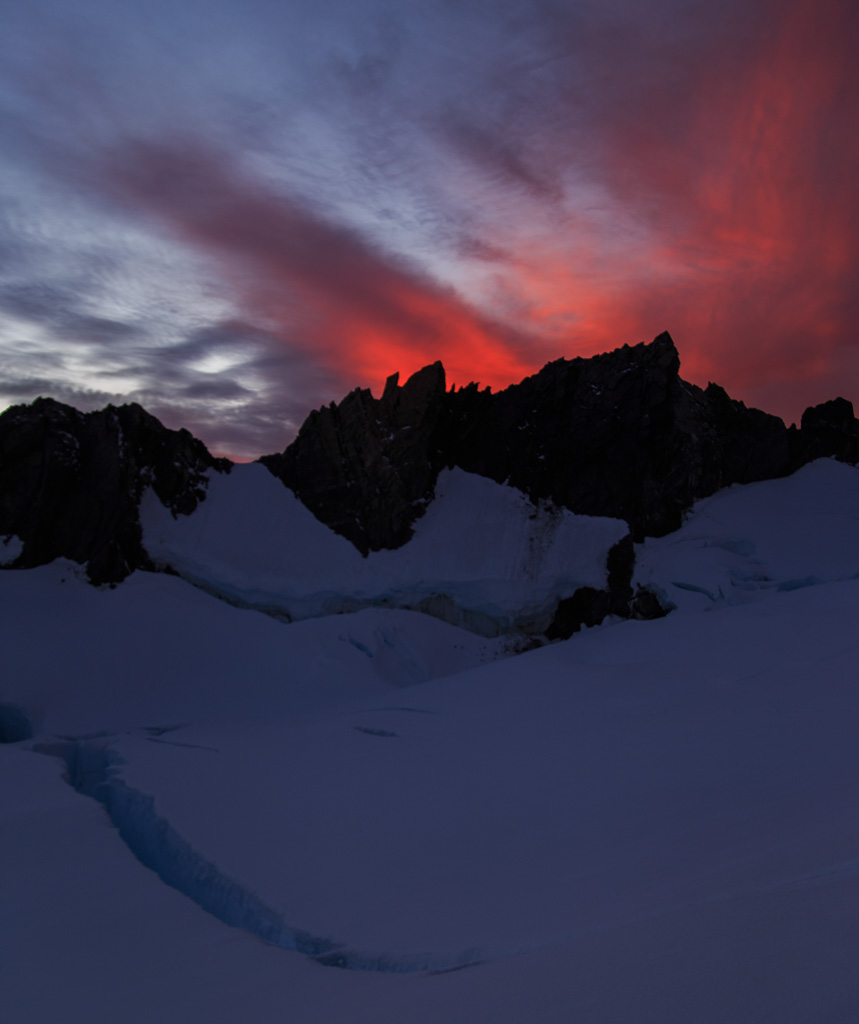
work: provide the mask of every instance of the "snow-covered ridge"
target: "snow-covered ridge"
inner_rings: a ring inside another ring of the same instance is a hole
[[[171,567],[184,578],[229,601],[293,620],[378,606],[419,610],[488,637],[508,632],[544,632],[551,620],[559,599],[570,596],[580,587],[605,588],[607,551],[629,531],[624,521],[577,515],[551,505],[536,506],[518,490],[457,469],[444,471],[439,477],[435,499],[415,526],[414,537],[403,548],[373,552],[365,558],[347,541],[316,520],[295,496],[260,465],[236,466],[230,475],[211,474],[207,497],[190,516],[174,518],[150,490],[140,504],[145,549],[156,564]]]
[[[859,469],[831,459],[821,459],[807,465],[789,477],[746,485],[735,485],[696,503],[677,532],[636,545],[635,583],[654,591],[666,607],[692,610],[747,603],[780,592],[859,577]]]

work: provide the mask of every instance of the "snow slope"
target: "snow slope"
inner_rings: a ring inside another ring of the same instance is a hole
[[[435,498],[415,527],[414,537],[401,549],[373,552],[364,559],[352,544],[323,525],[261,464],[235,466],[229,475],[211,473],[207,497],[191,515],[174,518],[149,490],[141,506],[145,548],[157,564],[169,565],[184,578],[236,603],[297,619],[379,606],[417,609],[491,637],[511,630],[541,632],[550,623],[558,598],[572,595],[579,586],[605,587],[607,551],[629,531],[621,520],[576,515],[550,505],[536,507],[518,490],[457,469],[441,472]]]
[[[417,613],[378,609],[287,624],[224,604],[175,578],[138,574],[114,590],[95,590],[78,581],[68,564],[0,575],[4,662],[0,703],[26,714],[35,736],[0,748],[0,987],[3,1022],[300,1022],[679,1024],[853,1024],[859,1017],[859,579],[851,579],[859,530],[859,470],[820,462],[787,480],[726,491],[698,505],[679,534],[643,546],[642,578],[689,602],[663,620],[608,623],[560,643],[496,661],[501,646]],[[754,591],[736,584],[749,558],[763,565]],[[722,596],[703,596],[721,572]]]
[[[80,568],[63,560],[35,570],[0,573],[0,600],[3,610],[3,672],[0,681],[0,706],[21,708],[35,732],[76,736],[195,721],[226,720],[230,725],[269,717],[282,718],[364,694],[394,695],[401,688],[462,670],[503,654],[504,641],[481,638],[418,613],[387,609],[367,609],[358,613],[285,625],[265,615],[232,607],[169,575],[135,573],[116,589],[91,587]]]
[[[715,605],[738,604],[768,596],[774,591],[787,591],[824,582],[859,578],[859,475],[856,468],[830,459],[820,459],[803,467],[791,477],[729,488],[695,504],[680,530],[661,538],[647,540],[637,548],[635,582],[655,591],[668,606],[704,610]]]
[[[186,727],[155,745],[139,734],[114,743],[124,802],[131,791],[155,797],[143,842],[161,817],[238,888],[259,898],[280,919],[326,942],[356,964],[444,967],[509,955],[670,908],[766,889],[851,859],[843,823],[854,806],[859,767],[856,653],[846,641],[859,609],[859,582],[777,597],[778,610],[760,604],[741,614],[732,608],[684,626],[682,617],[646,627],[672,654],[624,664],[586,661],[590,645],[555,646],[419,688],[398,708],[373,699],[349,703],[323,719],[284,727]],[[807,650],[808,628],[842,638],[823,656]],[[629,652],[642,628],[632,622],[604,632]],[[838,723],[814,713],[821,698],[838,707]],[[169,840],[153,858],[192,857]],[[701,670],[699,652],[728,650]],[[220,817],[214,819],[204,797],[217,791]],[[754,663],[767,650],[765,669]]]

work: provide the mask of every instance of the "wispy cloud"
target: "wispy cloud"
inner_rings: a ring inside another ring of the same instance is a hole
[[[157,217],[187,243],[200,248],[221,262],[222,273],[244,305],[280,328],[285,343],[360,381],[381,382],[393,370],[410,371],[441,357],[453,373],[468,374],[478,367],[485,383],[506,383],[527,371],[531,364],[521,355],[530,339],[478,313],[455,292],[433,280],[412,261],[387,251],[352,227],[327,220],[321,213],[249,177],[228,154],[185,142],[173,145],[138,143],[124,148],[111,159],[107,173],[119,196]]]

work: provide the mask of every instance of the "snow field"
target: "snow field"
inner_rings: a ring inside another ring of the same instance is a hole
[[[514,631],[541,632],[549,625],[559,597],[568,597],[581,586],[605,587],[607,551],[629,531],[621,520],[574,515],[563,509],[535,506],[519,491],[457,469],[441,472],[434,500],[415,526],[414,536],[404,548],[370,553],[366,559],[347,541],[322,524],[262,465],[236,466],[229,475],[210,474],[208,495],[191,516],[174,518],[149,491],[141,507],[145,548],[157,564],[172,566],[184,579],[237,604],[299,619],[375,606],[414,608],[488,636]]]
[[[729,488],[695,504],[680,530],[661,538],[652,538],[637,546],[634,582],[654,590],[666,604],[682,609],[705,610],[715,605],[745,603],[781,591],[859,577],[859,474],[855,468],[830,459],[820,459],[802,468],[791,477]]]
[[[854,1024],[859,1015],[859,649],[858,470],[823,460],[786,480],[732,489],[696,505],[680,532],[639,547],[638,581],[662,589],[680,608],[664,619],[605,624],[560,643],[499,661],[506,647],[414,612],[374,608],[288,624],[222,603],[175,577],[137,573],[115,590],[90,588],[68,563],[0,575],[2,650],[0,718],[22,737],[0,747],[0,1016],[12,1024],[179,1021],[413,1024],[570,1024],[762,1024]],[[512,555],[493,580],[541,561]],[[241,545],[236,545],[219,574],[239,573]],[[218,550],[215,544],[194,550],[208,573]],[[430,562],[414,548],[411,579]]]
[[[859,612],[859,582],[777,596],[781,614],[757,616],[752,640],[747,615],[730,608],[703,619],[684,649],[684,618],[667,619],[659,631],[672,657],[621,664],[593,664],[577,657],[575,640],[421,687],[410,696],[410,710],[381,707],[377,701],[352,702],[326,718],[280,730],[255,727],[241,733],[218,725],[184,729],[173,735],[188,746],[156,746],[132,735],[116,741],[128,786],[155,796],[158,813],[232,878],[302,929],[369,957],[445,963],[476,950],[475,960],[497,958],[680,905],[751,892],[819,868],[821,836],[834,829],[837,837],[853,805],[859,758],[855,744],[857,656],[844,642],[812,660],[799,657],[810,619],[831,617],[830,602]],[[699,672],[700,653],[725,646],[734,657]],[[207,809],[203,795],[214,790],[232,827],[226,831]],[[643,632],[637,622],[600,630],[606,644],[628,629]],[[839,707],[838,723],[814,712],[821,699]],[[813,833],[802,840],[794,834],[797,820]],[[787,620],[797,643],[782,640]],[[766,668],[754,665],[766,648]]]
[[[0,600],[3,610],[4,671],[0,677],[0,705],[19,706],[36,732],[76,736],[221,718],[231,723],[289,717],[357,695],[394,692],[401,688],[490,660],[504,652],[504,641],[483,639],[418,613],[380,609],[286,625],[259,613],[236,609],[171,576],[137,572],[115,589],[96,589],[83,581],[84,571],[71,563],[59,561],[36,570],[0,573]]]

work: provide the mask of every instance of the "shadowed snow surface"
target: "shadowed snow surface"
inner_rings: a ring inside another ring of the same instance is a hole
[[[661,621],[606,624],[558,644],[497,661],[503,646],[413,612],[376,609],[288,624],[222,603],[176,578],[137,574],[115,590],[94,590],[66,564],[0,575],[4,661],[0,706],[35,734],[0,747],[1,884],[0,977],[4,1021],[379,1022],[587,1022],[853,1024],[859,1017],[859,639],[859,491],[857,470],[822,461],[785,480],[732,489],[699,503],[680,532],[639,548],[639,578],[671,595],[680,609]],[[741,580],[754,561],[762,580]]]
[[[513,630],[541,632],[549,625],[558,600],[583,586],[605,587],[607,551],[629,531],[621,520],[576,515],[551,505],[535,506],[519,491],[458,469],[441,472],[434,501],[415,525],[414,537],[401,549],[372,552],[365,559],[351,544],[321,523],[262,465],[236,466],[229,475],[211,474],[207,498],[191,516],[174,518],[149,491],[141,508],[145,547],[156,563],[170,566],[191,582],[236,603],[297,619],[353,610],[370,605],[419,609],[489,637]]]
[[[859,474],[855,468],[826,458],[800,468],[792,477],[729,488],[697,503],[678,532],[638,545],[634,581],[656,591],[664,602],[678,608],[705,610],[716,605],[740,604],[768,596],[773,592],[794,590],[824,582],[859,578]]]

